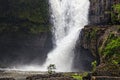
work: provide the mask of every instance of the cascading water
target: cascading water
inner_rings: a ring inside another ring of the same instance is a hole
[[[49,53],[46,61],[44,65],[45,67],[49,65],[50,64],[55,64],[57,68],[57,71],[72,71],[72,63],[74,56],[74,48],[77,40],[79,36],[79,34],[81,30],[88,22],[88,16],[89,4],[89,0],[49,0],[49,2],[51,6],[52,13],[51,16],[53,23],[53,27],[52,31],[54,36],[54,40],[53,41],[55,45],[55,48]]]
[[[51,19],[53,22],[53,26],[52,30],[54,39],[53,41],[55,45],[53,50],[49,53],[48,54],[46,61],[41,67],[37,65],[21,66],[13,68],[13,70],[33,71],[45,71],[48,65],[53,64],[55,64],[57,69],[57,71],[66,72],[73,71],[72,66],[74,55],[74,50],[76,42],[79,36],[79,34],[82,28],[88,23],[89,1],[90,0],[49,0],[49,1],[51,8],[52,13],[51,15]]]

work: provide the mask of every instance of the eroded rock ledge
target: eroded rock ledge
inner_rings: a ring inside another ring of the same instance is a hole
[[[93,57],[94,56],[95,59],[100,63],[105,63],[108,59],[104,57],[105,51],[106,48],[109,43],[110,45],[110,42],[117,39],[119,40],[120,36],[120,25],[97,25],[99,26],[91,25],[87,25],[89,26],[85,26],[82,30],[80,37],[80,39],[79,39],[76,47],[78,50],[77,50],[79,53],[77,56],[80,54],[84,54],[82,53],[83,51],[80,52],[79,50],[80,48],[81,46],[82,50],[88,51],[87,52],[86,54],[90,55],[91,53]],[[117,55],[115,54],[114,53],[116,52],[114,52],[110,58],[112,58],[113,55]],[[119,46],[116,51],[120,49]]]

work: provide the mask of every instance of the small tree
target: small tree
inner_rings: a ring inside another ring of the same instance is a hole
[[[48,71],[49,74],[54,74],[55,72],[56,67],[55,64],[51,64],[47,67]]]

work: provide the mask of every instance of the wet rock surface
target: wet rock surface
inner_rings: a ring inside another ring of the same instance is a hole
[[[64,76],[63,74],[57,73],[58,74],[47,75],[49,74],[43,75],[36,75],[27,77],[26,80],[76,80],[71,77]]]
[[[0,67],[6,67],[14,65],[19,65],[28,64],[35,63],[42,64],[45,60],[47,56],[47,54],[52,48],[52,36],[50,32],[40,32],[42,33],[32,35],[22,34],[23,33],[19,34],[15,33],[9,34],[4,34],[0,35]]]
[[[71,77],[69,76],[66,76],[62,73],[48,74],[45,72],[41,72],[27,71],[1,71],[0,74],[0,80],[76,80]]]
[[[41,72],[33,71],[18,71],[12,70],[8,70],[6,71],[0,71],[0,80],[26,80],[26,77],[35,75],[40,74],[45,74],[45,72]]]
[[[3,71],[5,72],[0,72],[0,80],[78,80],[80,79],[75,79],[71,76],[75,74],[76,74],[80,75],[78,74],[83,74],[81,73],[76,73],[78,72],[74,73],[76,72],[68,73],[62,73],[48,74],[45,72],[38,72],[28,71],[30,72],[26,71]],[[93,73],[89,73],[88,75],[83,77],[82,79],[85,80],[120,80],[120,71],[98,71],[97,69],[97,71]]]

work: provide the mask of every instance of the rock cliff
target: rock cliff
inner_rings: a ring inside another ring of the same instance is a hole
[[[0,63],[1,67],[11,66],[15,64],[15,65],[30,64],[34,63],[35,64],[42,64],[45,60],[47,56],[47,53],[52,49],[53,43],[52,45],[52,40],[51,36],[52,36],[50,32],[42,32],[38,34],[32,34],[34,35],[29,34],[28,36],[28,34],[24,34],[20,33],[21,34],[15,33],[11,33],[1,34],[0,37]]]
[[[79,61],[80,65],[85,64],[88,66],[90,66],[92,61],[97,60],[97,61],[99,65],[104,64],[106,65],[110,64],[115,65],[120,63],[120,60],[118,58],[120,55],[119,56],[120,51],[119,53],[120,47],[120,25],[106,25],[102,26],[98,25],[99,26],[92,25],[88,25],[90,26],[85,26],[85,27],[82,31],[80,37],[80,38],[77,43],[76,48],[77,53],[75,59],[75,60]],[[87,57],[84,57],[85,55]],[[118,68],[119,67],[115,68],[118,69]],[[84,56],[82,56],[83,54]],[[81,61],[83,62],[80,62]]]
[[[98,24],[96,25],[100,24],[104,25],[105,24],[111,24],[112,20],[111,16],[111,12],[113,12],[113,5],[118,4],[120,3],[120,0],[90,0],[90,4],[91,2],[90,6],[89,19],[90,23],[88,24]]]
[[[45,61],[46,55],[52,48],[52,39],[50,29],[51,23],[50,25],[49,18],[49,9],[48,0],[34,0],[36,1],[30,0],[17,0],[19,1],[13,0],[0,0],[0,67],[5,67],[9,65],[13,65],[17,63],[20,64],[24,64],[29,63],[27,64],[38,62],[36,63],[41,64]]]

